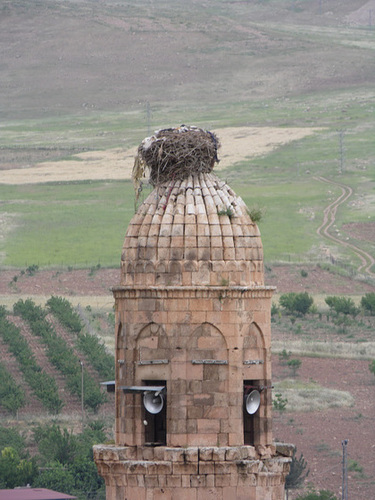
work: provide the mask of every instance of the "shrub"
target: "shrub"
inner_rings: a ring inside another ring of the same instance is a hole
[[[82,330],[83,326],[80,318],[77,312],[73,308],[69,301],[65,298],[52,296],[46,303],[51,313],[55,315],[63,326],[69,330],[74,333],[78,333]]]
[[[25,379],[35,394],[42,402],[45,407],[53,413],[59,413],[63,405],[61,400],[58,395],[58,388],[55,380],[43,371],[36,361],[34,355],[27,342],[20,333],[20,329],[3,317],[0,317],[0,332],[4,340],[8,345],[10,351],[17,359],[19,363]]]
[[[374,360],[370,363],[369,368],[370,372],[374,374],[375,376],[375,360]]]
[[[13,309],[14,314],[21,316],[28,322],[34,322],[44,320],[47,314],[41,307],[36,305],[31,299],[26,299],[24,302],[21,298],[19,301],[14,304]]]
[[[288,360],[289,360],[292,354],[292,352],[290,351],[287,352],[284,348],[278,355],[279,359],[279,363],[283,365],[286,365]]]
[[[14,305],[14,311],[19,314],[28,321],[31,329],[34,334],[40,336],[47,347],[47,355],[52,364],[66,376],[66,383],[71,393],[81,397],[82,390],[81,367],[79,359],[63,338],[58,336],[49,322],[45,319],[46,313],[30,299],[24,302],[21,300]],[[84,404],[95,411],[105,400],[105,394],[102,393],[99,386],[89,374],[85,370],[84,375]]]
[[[114,378],[114,358],[112,354],[107,353],[105,346],[99,340],[96,336],[87,333],[85,334],[79,334],[77,341],[77,346],[89,359],[91,364],[102,377],[110,379]]]
[[[13,488],[17,486],[25,486],[33,481],[33,479],[36,475],[37,471],[34,461],[21,458],[16,450],[11,447],[6,447],[1,451],[0,458],[0,487],[7,488]]]
[[[257,206],[254,206],[248,210],[248,213],[253,223],[254,223],[258,224],[262,219],[264,215],[264,209],[261,208]]]
[[[13,428],[3,427],[5,426],[0,426],[0,451],[5,447],[9,446],[16,450],[19,455],[23,457],[26,445],[26,440],[18,431]]]
[[[40,474],[34,482],[33,486],[49,488],[53,490],[69,492],[81,500],[86,499],[105,498],[105,495],[100,496],[104,486],[104,481],[98,474],[93,458],[93,445],[107,440],[103,429],[103,425],[98,422],[92,422],[79,434],[74,434],[66,428],[62,429],[56,424],[40,425],[33,430],[34,436],[34,441],[38,443],[39,455],[39,461],[43,467],[39,470]]]
[[[286,410],[287,402],[288,402],[287,398],[283,398],[281,393],[277,393],[276,392],[275,397],[272,402],[274,409],[278,411],[283,412]]]
[[[302,316],[306,315],[309,311],[313,304],[313,298],[306,292],[296,293],[293,292],[281,295],[279,301],[280,305],[284,308],[287,314],[296,314]]]
[[[52,313],[57,317],[61,324],[72,332],[77,334],[76,346],[89,360],[91,364],[102,377],[107,378],[114,378],[114,357],[106,351],[105,347],[96,336],[88,333],[82,333],[83,325],[79,313],[76,312],[71,304],[67,299],[59,297],[52,297],[47,301],[47,305]]]
[[[330,296],[326,297],[325,301],[329,308],[338,315],[340,314],[349,315],[354,317],[358,315],[360,310],[357,306],[356,308],[354,301],[349,297],[344,297]]]
[[[39,270],[39,266],[35,264],[34,264],[27,267],[26,272],[29,276],[33,276]]]
[[[306,471],[307,463],[304,458],[302,453],[299,458],[296,457],[297,448],[294,448],[292,457],[292,461],[290,466],[290,470],[285,482],[285,486],[286,490],[292,489],[296,489],[302,486],[305,480],[309,473],[309,470]]]
[[[371,292],[364,295],[361,299],[361,305],[363,309],[371,315],[375,315],[375,292]]]
[[[328,490],[319,490],[319,492],[313,491],[311,491],[305,495],[301,496],[298,496],[296,500],[337,500],[337,498],[334,494],[334,493]]]
[[[287,362],[287,366],[291,369],[292,373],[292,376],[296,376],[297,372],[300,367],[302,363],[302,361],[298,359],[292,359],[288,361]]]
[[[279,313],[279,309],[275,303],[272,303],[271,308],[271,316],[274,316],[278,314]]]
[[[25,395],[24,391],[20,385],[18,385],[10,373],[9,373],[4,365],[0,363],[0,403],[2,407],[10,411],[14,415],[16,414],[18,409],[25,405]]]

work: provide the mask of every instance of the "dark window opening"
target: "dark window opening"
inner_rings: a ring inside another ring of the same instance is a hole
[[[167,405],[166,392],[162,394],[163,400],[163,406],[160,412],[155,414],[151,413],[147,410],[142,401],[143,412],[143,416],[145,444],[156,446],[166,445],[166,409]],[[142,383],[146,386],[162,386],[166,387],[166,380],[147,380]]]
[[[243,418],[244,440],[244,444],[253,446],[259,442],[259,407],[255,412],[251,414],[247,411],[246,406],[246,398],[252,391],[257,389],[260,385],[260,381],[249,380],[245,380],[243,384]]]

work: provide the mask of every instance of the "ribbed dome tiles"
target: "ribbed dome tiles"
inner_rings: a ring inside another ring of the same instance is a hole
[[[130,224],[125,238],[122,255],[121,286],[251,286],[264,284],[262,243],[257,225],[252,222],[245,204],[226,183],[212,173],[195,175],[183,180],[171,181],[155,188],[139,208]]]

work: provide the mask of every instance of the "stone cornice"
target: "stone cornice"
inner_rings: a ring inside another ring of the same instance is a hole
[[[249,287],[232,287],[206,286],[184,287],[183,286],[155,287],[117,286],[112,288],[113,295],[117,299],[123,298],[127,299],[146,298],[211,298],[216,297],[221,299],[228,298],[236,299],[239,298],[271,298],[276,288],[272,286],[258,286],[254,285]]]

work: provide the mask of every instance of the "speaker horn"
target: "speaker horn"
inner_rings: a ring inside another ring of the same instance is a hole
[[[145,392],[143,398],[143,403],[145,408],[149,413],[154,414],[159,414],[162,409],[164,405],[164,399],[161,393],[156,394],[155,392]]]
[[[260,404],[260,392],[257,390],[253,390],[246,396],[245,397],[245,408],[247,413],[251,415],[256,413],[259,408]]]

